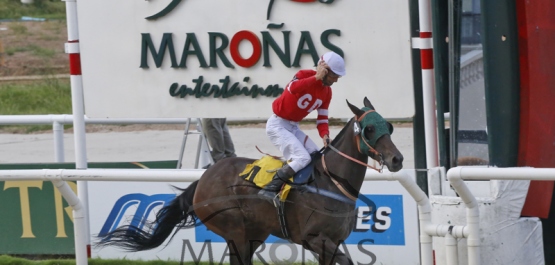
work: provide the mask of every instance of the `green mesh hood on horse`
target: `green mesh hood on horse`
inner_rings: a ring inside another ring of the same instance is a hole
[[[365,142],[369,144],[371,147],[375,147],[377,140],[384,135],[391,135],[390,128],[387,121],[378,113],[372,109],[368,107],[363,107],[361,110],[365,112],[365,115],[363,115],[362,120],[359,120],[360,128],[362,129],[369,125],[373,125],[375,130],[372,138],[368,139],[366,135],[363,131],[359,132],[363,140],[359,142],[359,147],[361,152],[365,154],[371,154],[370,148]]]

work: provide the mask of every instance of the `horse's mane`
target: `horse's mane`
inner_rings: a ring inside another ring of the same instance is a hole
[[[350,118],[341,130],[336,137],[335,136],[331,143],[333,145],[335,145],[340,138],[341,140],[346,131],[349,126],[348,125],[352,122],[352,118],[351,120]],[[329,150],[329,148],[326,149]]]
[[[347,122],[337,135],[338,136],[334,137],[330,144],[331,145],[336,146],[336,145],[340,138],[341,139],[342,139],[344,134],[345,134],[349,125],[352,121],[352,119],[350,119]],[[315,157],[314,162],[316,169],[320,169],[322,168],[321,163],[317,163],[315,162],[320,162],[323,156],[322,155],[319,155]],[[329,147],[323,147],[320,151],[321,154],[323,154],[331,150]]]

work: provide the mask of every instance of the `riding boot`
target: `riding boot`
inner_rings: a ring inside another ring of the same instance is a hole
[[[284,181],[294,176],[295,172],[290,166],[286,164],[286,165],[279,169],[274,176],[271,182],[269,183],[262,189],[258,193],[258,197],[272,201],[276,196],[279,191],[280,191]]]

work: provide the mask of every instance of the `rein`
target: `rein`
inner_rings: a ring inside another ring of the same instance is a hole
[[[336,178],[346,180],[330,172],[327,167],[325,160],[325,154],[322,154],[321,160],[322,164],[325,174],[329,176],[332,181],[341,192],[351,200],[356,201],[358,197],[358,191],[354,190],[348,183],[339,183]],[[327,146],[335,152],[348,159],[354,162],[367,167],[375,170],[381,173],[383,168],[383,162],[380,161],[381,169],[379,169],[370,165],[360,161],[352,157],[345,154],[339,150],[334,147],[331,144]],[[343,186],[346,184],[347,186]],[[347,181],[342,181],[345,182]]]
[[[352,161],[368,168],[374,169],[380,173],[382,173],[384,164],[383,163],[383,159],[382,159],[379,161],[381,168],[379,168],[379,169],[375,167],[365,163],[350,156],[349,156],[346,154],[337,149],[330,144],[331,145],[328,145],[329,148],[337,153],[342,156]],[[378,153],[376,154],[378,154],[381,159],[382,157],[382,155]],[[325,156],[324,154],[321,156]],[[324,166],[325,168],[325,163]]]

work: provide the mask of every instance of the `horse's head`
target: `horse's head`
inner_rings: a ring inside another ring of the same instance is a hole
[[[379,161],[383,161],[390,171],[396,172],[402,169],[403,156],[392,141],[390,136],[393,132],[393,128],[392,124],[388,122],[379,114],[375,110],[369,100],[365,96],[364,101],[365,106],[361,109],[351,104],[347,100],[347,104],[355,115],[354,130],[357,135],[357,143],[359,151],[363,154],[367,155],[373,159]]]

